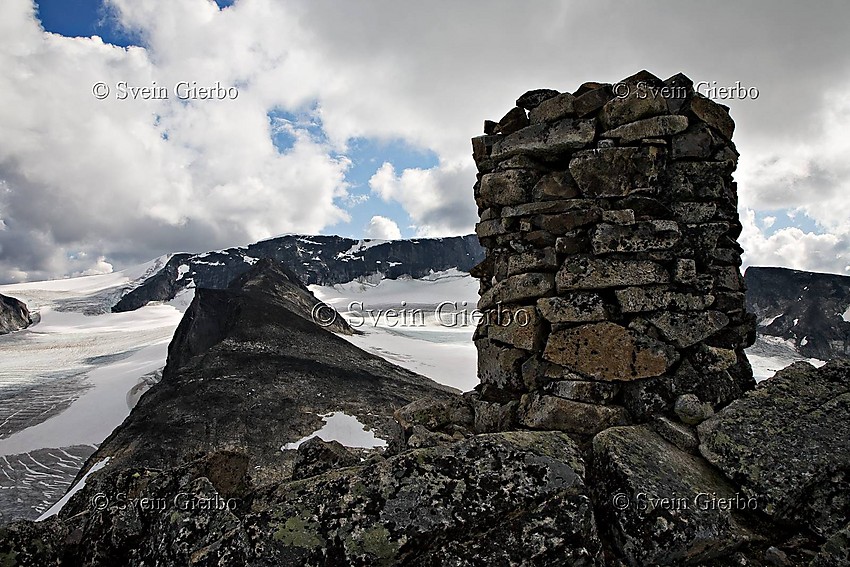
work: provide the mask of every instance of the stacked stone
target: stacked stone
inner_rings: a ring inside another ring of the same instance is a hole
[[[692,81],[680,73],[664,81],[644,71],[615,84],[586,83],[573,93],[544,90],[528,91],[499,122],[485,121],[485,135],[471,140],[479,174],[474,189],[480,216],[476,229],[487,258],[472,271],[481,283],[479,307],[484,316],[476,332],[481,401],[500,407],[499,428],[511,424],[536,429],[561,429],[581,436],[594,434],[610,426],[645,421],[654,416],[672,416],[676,399],[685,394],[696,396],[705,415],[736,398],[755,384],[743,349],[754,341],[754,319],[745,310],[737,209],[737,189],[732,177],[738,155],[731,140],[734,124],[726,108],[694,92]]]

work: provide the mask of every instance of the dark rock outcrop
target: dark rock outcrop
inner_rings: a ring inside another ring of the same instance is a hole
[[[468,271],[483,259],[483,252],[475,235],[443,238],[429,238],[389,241],[357,240],[335,236],[313,236],[287,235],[255,243],[248,246],[198,254],[175,254],[162,269],[139,286],[125,294],[113,307],[113,311],[119,312],[137,309],[152,301],[166,301],[174,298],[179,291],[189,286],[200,288],[223,289],[260,259],[272,259],[286,266],[305,284],[333,285],[379,274],[383,277],[394,279],[401,276],[422,277],[432,272],[456,268],[461,271]]]
[[[168,471],[133,469],[96,477],[68,504],[82,513],[39,524],[19,523],[0,530],[0,557],[19,564],[130,565],[300,565],[309,566],[366,565],[553,565],[602,566],[601,549],[584,474],[584,463],[575,445],[566,435],[554,432],[515,432],[477,436],[449,446],[409,451],[390,458],[245,492],[232,471],[245,471],[234,455],[216,454]],[[90,509],[93,494],[125,494],[125,500]]]
[[[103,443],[88,464],[110,456],[110,467],[168,468],[192,459],[200,452],[237,451],[250,457],[251,481],[256,485],[288,478],[297,452],[281,450],[283,446],[321,428],[322,416],[339,410],[360,420],[382,438],[392,441],[397,431],[392,412],[418,398],[451,398],[454,391],[367,353],[312,321],[312,311],[319,303],[290,270],[271,260],[261,260],[224,290],[199,289],[174,335],[162,380],[142,397],[126,421]],[[342,333],[353,332],[341,318],[329,328]]]
[[[5,334],[23,329],[32,324],[33,320],[25,303],[15,298],[0,294],[0,334]]]
[[[747,309],[755,314],[759,322],[758,331],[761,335],[774,336],[789,340],[803,356],[827,360],[834,358],[850,358],[850,314],[850,283],[850,277],[832,274],[817,273],[780,268],[750,267],[745,274]]]

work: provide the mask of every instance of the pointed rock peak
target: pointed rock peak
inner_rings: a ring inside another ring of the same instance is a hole
[[[262,282],[268,281],[277,282],[288,282],[306,291],[307,289],[298,276],[291,270],[278,261],[268,258],[262,258],[255,263],[249,270],[237,277],[229,284],[228,288],[235,290],[247,290]]]

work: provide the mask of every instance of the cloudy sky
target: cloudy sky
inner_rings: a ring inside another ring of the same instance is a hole
[[[242,244],[288,232],[386,238],[468,234],[476,221],[469,138],[480,133],[484,118],[499,119],[525,90],[546,87],[570,92],[587,80],[614,82],[644,68],[664,78],[678,72],[711,84],[758,88],[758,99],[726,100],[737,123],[735,140],[742,155],[737,174],[747,263],[850,274],[850,2],[730,2],[406,1],[144,0],[1,0],[0,5],[0,283],[110,271],[174,251],[203,251]],[[178,100],[173,88],[180,83],[238,89],[236,100]],[[122,98],[120,85],[158,88],[156,97]]]

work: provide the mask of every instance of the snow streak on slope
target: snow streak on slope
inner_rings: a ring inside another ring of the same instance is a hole
[[[467,391],[477,385],[477,353],[471,338],[476,326],[471,319],[478,297],[478,282],[468,274],[454,270],[434,273],[422,279],[385,279],[375,283],[356,281],[330,287],[310,286],[311,291],[321,300],[335,308],[354,327],[365,334],[344,337],[357,346],[384,358],[398,365],[426,376],[439,383]]]

